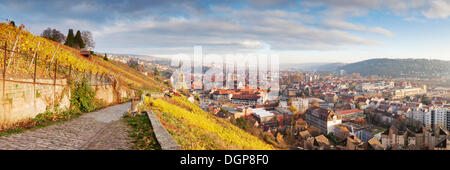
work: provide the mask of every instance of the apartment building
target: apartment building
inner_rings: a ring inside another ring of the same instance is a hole
[[[313,126],[319,129],[321,133],[327,134],[330,133],[334,133],[334,129],[336,125],[338,125],[342,123],[342,117],[330,110],[323,108],[315,106],[314,106],[312,107],[306,111],[306,122],[307,122],[309,126]]]

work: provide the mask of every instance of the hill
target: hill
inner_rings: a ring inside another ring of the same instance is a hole
[[[104,77],[110,77],[118,81],[123,85],[133,88],[139,88],[159,90],[163,90],[167,87],[163,82],[152,76],[146,76],[142,73],[129,67],[125,64],[119,62],[102,60],[102,56],[97,56],[94,54],[92,58],[87,58],[81,55],[79,50],[75,49],[39,36],[35,36],[22,28],[24,27],[15,27],[5,23],[0,23],[0,45],[3,49],[6,42],[8,51],[6,58],[7,62],[7,67],[6,78],[32,78],[34,73],[34,68],[31,69],[36,55],[37,57],[37,65],[36,72],[38,78],[49,78],[53,77],[54,67],[57,63],[57,78],[67,78],[70,71],[74,77],[88,75],[95,75]],[[5,57],[2,53],[2,63]],[[10,51],[17,51],[14,54]]]
[[[372,59],[354,63],[345,65],[337,68],[337,70],[344,70],[348,74],[355,73],[359,73],[363,76],[377,75],[383,77],[417,77],[421,78],[434,77],[444,77],[449,76],[450,70],[450,61],[437,60],[417,59]]]
[[[324,71],[333,72],[337,70],[338,68],[339,67],[345,65],[344,63],[314,63],[290,64],[284,63],[286,64],[280,64],[280,68],[281,70],[292,71]]]
[[[184,96],[173,96],[170,98],[164,98],[154,99],[146,98],[145,103],[157,116],[168,131],[182,148],[186,150],[227,150],[234,149],[261,150],[274,149],[274,147],[264,142],[258,138],[239,128],[227,121],[219,118],[204,111],[197,105],[188,101]]]

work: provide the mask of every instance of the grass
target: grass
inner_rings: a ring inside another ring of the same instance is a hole
[[[133,138],[135,140],[133,141],[134,145],[133,148],[139,150],[161,150],[161,148],[153,132],[153,130],[150,122],[147,116],[145,115],[139,115],[133,116],[126,114],[125,113],[124,118],[128,123],[128,125],[133,129],[129,131],[129,136]]]
[[[37,115],[35,118],[31,119],[27,119],[16,123],[12,125],[7,129],[0,131],[0,136],[6,136],[17,133],[22,133],[28,130],[33,130],[48,126],[59,123],[74,119],[78,117],[83,113],[79,112],[67,111],[62,111],[53,112],[47,111],[45,112]]]

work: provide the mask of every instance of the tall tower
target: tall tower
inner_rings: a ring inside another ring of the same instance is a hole
[[[235,60],[234,65],[234,71],[233,75],[234,85],[234,90],[237,90],[238,83],[237,80],[237,63]]]
[[[249,69],[249,65],[248,61],[246,61],[245,66],[245,84],[244,86],[247,90],[249,87],[249,80],[250,74]]]
[[[226,88],[227,84],[227,70],[226,65],[225,58],[222,58],[223,62],[223,80],[222,78],[223,84],[223,88]]]
[[[260,89],[260,73],[259,68],[260,66],[259,61],[259,57],[257,57],[257,89]]]

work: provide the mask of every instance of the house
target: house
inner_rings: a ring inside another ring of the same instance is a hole
[[[257,94],[233,94],[231,98],[231,103],[235,104],[252,105],[260,105],[264,103],[263,97],[261,95]]]
[[[306,122],[307,122],[309,126],[313,126],[319,128],[320,132],[326,134],[330,133],[334,133],[334,127],[342,123],[342,117],[330,110],[315,106],[312,107],[306,111]]]
[[[370,100],[364,97],[358,97],[360,98],[356,99],[356,103],[360,104],[361,105],[368,105],[370,101]]]
[[[370,147],[369,149],[378,150],[385,150],[386,148],[386,147],[382,145],[380,141],[375,138],[370,139],[367,143],[368,143]]]
[[[319,146],[320,149],[329,149],[331,146],[331,144],[327,138],[323,135],[319,135],[319,136],[314,137],[315,141],[315,143],[318,147]]]
[[[386,105],[380,104],[376,109],[377,111],[390,113],[394,113],[394,108],[392,106],[388,105]]]
[[[364,111],[357,109],[353,109],[349,110],[336,110],[335,112],[339,115],[341,116],[343,121],[347,121],[354,120],[358,118],[364,118]]]
[[[397,114],[401,115],[405,115],[410,112],[411,112],[411,108],[407,107],[402,107],[397,110]]]
[[[303,112],[308,108],[309,104],[308,99],[299,98],[295,98],[295,99],[291,101],[291,105],[294,105],[297,109],[299,111]]]
[[[221,108],[227,111],[232,114],[232,116],[236,119],[242,117],[246,117],[252,114],[253,113],[252,108],[244,106],[245,107],[239,107],[235,108],[231,107],[223,107]]]
[[[217,90],[213,92],[212,91],[212,96],[213,100],[220,101],[227,101],[231,100],[232,94],[233,93],[232,90],[228,90],[220,89],[218,90]]]
[[[307,122],[302,119],[297,119],[295,122],[294,130],[298,132],[299,131],[303,131],[307,129],[308,127]]]
[[[335,94],[333,93],[329,93],[325,95],[325,100],[328,102],[333,103],[337,102],[338,98],[339,97]]]
[[[295,88],[289,88],[287,89],[288,97],[297,97],[297,91],[299,91]]]
[[[346,148],[344,149],[349,150],[363,150],[363,144],[364,144],[360,139],[359,140],[356,136],[352,135],[346,138]]]
[[[272,113],[262,108],[256,108],[254,109],[253,110],[253,114],[258,122],[261,124],[265,124],[269,123],[274,119],[275,115]]]
[[[383,146],[388,147],[386,148],[392,147],[396,148],[405,146],[407,138],[407,131],[401,130],[400,130],[394,126],[391,126],[390,128],[381,135],[382,136],[382,140],[381,141]]]
[[[311,135],[308,130],[304,130],[304,131],[299,132],[299,139],[305,140],[309,138],[310,136],[311,138]]]
[[[91,57],[92,56],[90,51],[82,50],[80,51],[80,55],[82,55],[82,56],[87,58],[90,59]]]
[[[349,135],[350,137],[350,132],[347,128],[346,126],[338,125],[334,128],[334,135],[337,137],[341,139],[346,139]]]

